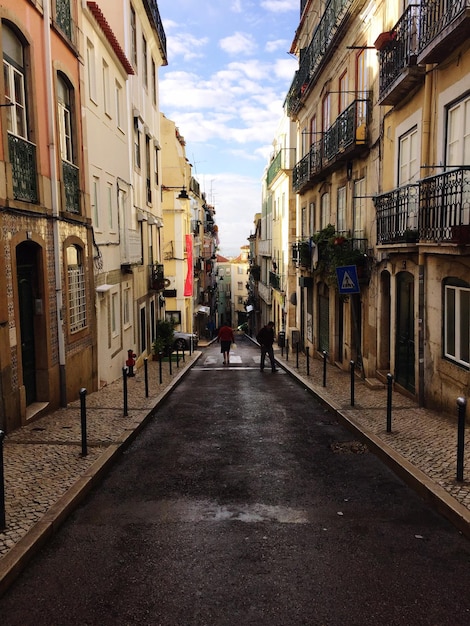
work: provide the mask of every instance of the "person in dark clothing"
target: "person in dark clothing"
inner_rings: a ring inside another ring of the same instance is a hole
[[[230,350],[231,344],[235,342],[233,331],[231,327],[225,325],[220,328],[218,335],[217,340],[221,345],[221,352],[223,355],[224,360],[223,363],[228,365],[230,361]]]
[[[261,349],[260,371],[262,372],[264,370],[265,362],[265,357],[267,353],[270,360],[272,372],[277,372],[276,368],[273,348],[274,338],[274,322],[270,321],[269,323],[262,328],[259,332],[256,337],[257,340],[260,345]]]

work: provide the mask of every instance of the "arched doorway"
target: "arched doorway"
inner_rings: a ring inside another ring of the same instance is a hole
[[[415,393],[415,346],[414,323],[415,314],[414,299],[414,276],[408,272],[401,272],[397,274],[397,299],[396,322],[395,378],[397,383],[410,392]]]
[[[18,245],[16,249],[17,281],[21,347],[22,378],[25,391],[26,406],[37,400],[36,355],[36,339],[35,316],[38,312],[36,308],[41,301],[38,296],[38,282],[39,248],[35,243],[28,241]]]

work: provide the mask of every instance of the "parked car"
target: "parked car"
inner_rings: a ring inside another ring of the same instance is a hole
[[[191,341],[192,339],[192,349],[196,348],[198,344],[198,338],[197,334],[177,331],[174,331],[174,340],[173,345],[175,349],[184,350],[190,350]]]

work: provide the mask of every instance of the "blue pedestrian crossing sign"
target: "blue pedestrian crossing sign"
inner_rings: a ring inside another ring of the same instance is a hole
[[[357,273],[357,268],[354,264],[350,266],[346,266],[338,267],[336,269],[339,291],[340,294],[346,294],[359,293],[360,291]]]

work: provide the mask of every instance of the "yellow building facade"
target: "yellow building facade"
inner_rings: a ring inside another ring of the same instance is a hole
[[[463,0],[451,3],[363,2],[343,0],[328,2],[300,1],[301,17],[291,49],[299,58],[299,66],[285,101],[286,111],[297,127],[297,159],[292,176],[297,205],[297,229],[291,252],[299,281],[295,317],[302,347],[309,346],[346,370],[352,359],[366,381],[385,381],[387,372],[393,375],[396,389],[417,399],[421,404],[455,412],[456,397],[469,395],[470,224],[470,57],[468,3]]]

